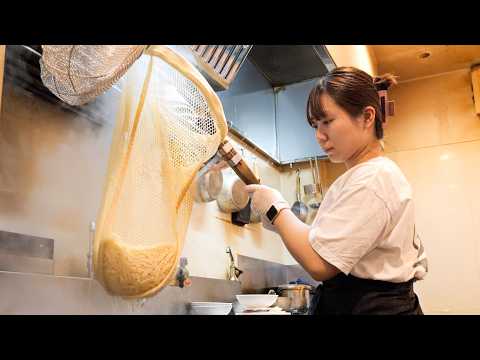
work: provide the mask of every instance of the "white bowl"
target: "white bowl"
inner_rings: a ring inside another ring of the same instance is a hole
[[[232,308],[232,303],[210,302],[191,302],[191,313],[195,315],[225,315],[229,314]]]
[[[278,295],[260,294],[246,294],[242,295],[236,295],[238,302],[244,307],[249,309],[267,308],[271,306],[277,301]]]

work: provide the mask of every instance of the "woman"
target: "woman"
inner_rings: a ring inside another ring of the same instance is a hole
[[[327,74],[312,89],[307,102],[307,120],[316,131],[316,139],[333,163],[345,163],[347,170],[330,187],[311,226],[304,224],[290,210],[290,206],[278,191],[263,185],[248,185],[247,190],[252,198],[252,207],[262,214],[262,220],[265,227],[278,233],[289,251],[297,261],[314,279],[323,283],[317,290],[310,312],[316,314],[423,314],[417,297],[413,290],[413,282],[423,278],[427,271],[426,255],[415,230],[414,213],[411,187],[401,171],[394,162],[383,156],[382,140],[385,109],[378,93],[396,82],[391,74],[373,78],[363,71],[352,67],[340,67]]]

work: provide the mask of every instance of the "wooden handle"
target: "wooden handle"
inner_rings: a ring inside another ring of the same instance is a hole
[[[218,152],[239,177],[246,185],[255,184],[260,184],[260,180],[237,151],[229,142],[228,140],[224,140],[219,147]]]
[[[239,163],[235,166],[231,166],[234,171],[239,177],[246,185],[255,184],[260,184],[260,180],[251,169],[247,164],[244,159],[241,159]]]

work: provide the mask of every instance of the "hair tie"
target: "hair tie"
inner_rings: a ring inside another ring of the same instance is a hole
[[[382,115],[382,124],[386,124],[388,116],[394,116],[395,110],[394,101],[389,101],[388,99],[388,95],[387,90],[379,90],[378,92],[377,90],[380,99],[380,103]]]

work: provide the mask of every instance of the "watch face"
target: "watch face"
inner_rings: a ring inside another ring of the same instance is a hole
[[[272,205],[268,211],[267,211],[266,215],[269,220],[272,221],[275,217],[277,213],[278,212],[276,208]]]

